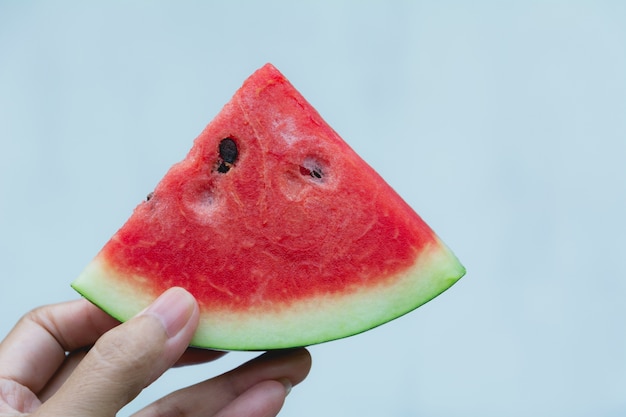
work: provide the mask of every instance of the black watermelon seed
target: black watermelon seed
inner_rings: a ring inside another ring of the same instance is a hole
[[[235,142],[232,138],[226,138],[222,139],[219,145],[219,154],[223,161],[229,164],[233,164],[237,158],[238,152],[237,146]]]

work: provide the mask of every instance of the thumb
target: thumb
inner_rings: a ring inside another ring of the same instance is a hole
[[[198,324],[199,314],[197,303],[191,294],[181,288],[172,288],[164,293],[151,305],[132,319],[109,331],[100,338],[56,394],[43,404],[39,411],[43,415],[106,417],[113,416],[170,367],[174,364],[186,349]]]

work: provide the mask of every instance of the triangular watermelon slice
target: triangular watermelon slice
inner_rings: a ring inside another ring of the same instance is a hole
[[[399,317],[432,299],[456,282],[466,272],[457,259],[412,209],[336,133],[275,67],[268,63],[249,78],[196,140],[186,158],[172,167],[149,196],[139,204],[129,219],[71,285],[82,295],[121,321],[129,319],[170,286],[183,286],[198,299],[201,309],[201,322],[192,345],[225,350],[262,350],[309,345],[357,334]]]

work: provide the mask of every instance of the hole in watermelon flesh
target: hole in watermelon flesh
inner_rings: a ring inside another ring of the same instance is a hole
[[[305,176],[309,176],[316,180],[322,180],[324,175],[321,165],[314,158],[308,158],[303,161],[303,164],[299,166],[300,174]]]
[[[217,170],[219,173],[227,173],[230,169],[231,165],[223,161],[222,161],[218,167]]]

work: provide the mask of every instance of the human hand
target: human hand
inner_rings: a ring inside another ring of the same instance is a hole
[[[126,323],[121,324],[87,301],[81,300],[38,308],[25,315],[0,344],[0,417],[31,415],[43,417],[112,417],[170,367],[206,362],[222,356],[220,352],[187,348],[198,322],[199,312],[195,299],[183,289],[175,288],[167,291],[148,308]],[[304,349],[269,352],[227,373],[169,394],[136,413],[133,417],[211,417],[261,417],[277,415],[291,386],[301,382],[307,375],[311,365],[310,354]]]

